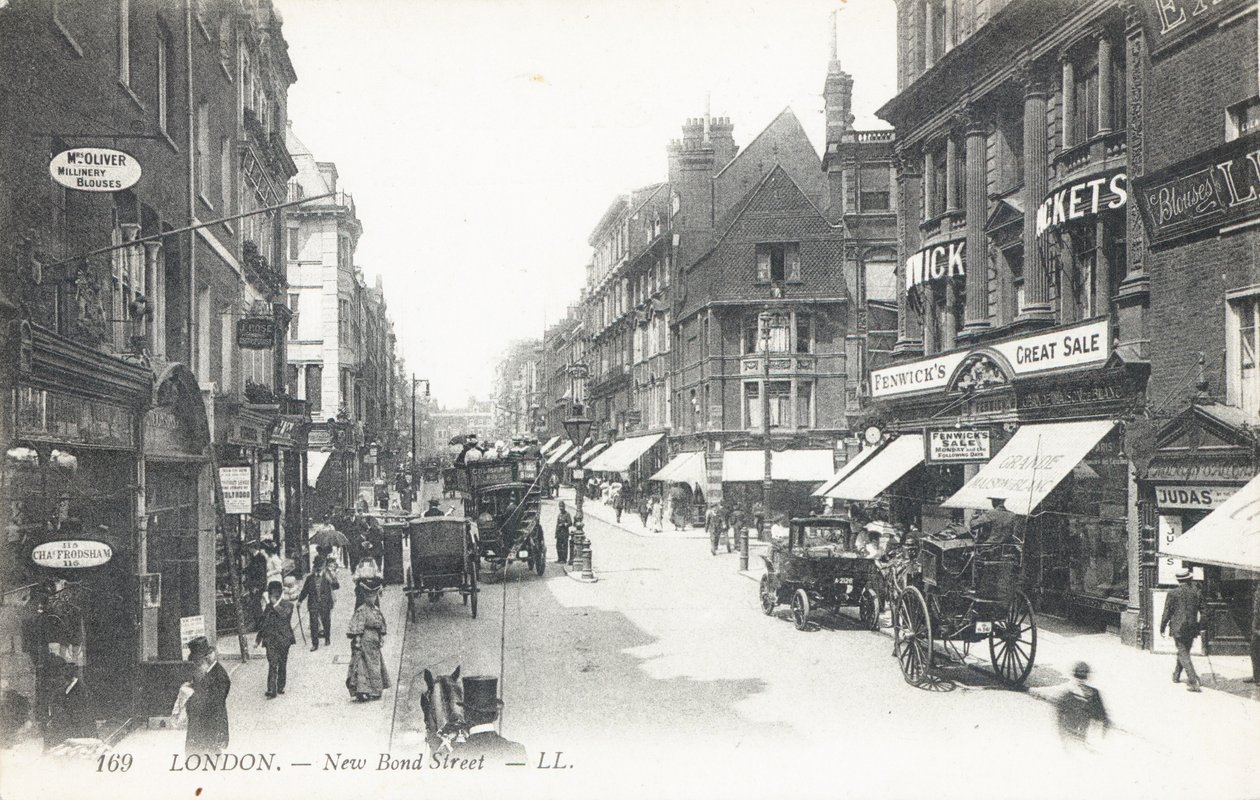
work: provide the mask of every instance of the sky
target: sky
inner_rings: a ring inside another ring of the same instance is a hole
[[[895,9],[893,0],[276,0],[298,81],[289,92],[289,117],[298,136],[320,160],[336,162],[342,189],[353,194],[363,229],[356,257],[369,282],[382,276],[399,347],[410,371],[430,381],[434,398],[448,407],[492,392],[494,366],[511,339],[540,336],[578,298],[590,254],[588,235],[618,193],[666,179],[666,147],[686,118],[710,113],[732,118],[736,143],[745,145],[784,108],[791,105],[820,151],[824,124],[821,95],[829,56],[829,18],[838,9],[838,48],[842,66],[855,77],[854,112],[858,129],[888,127],[873,112],[895,93]]]

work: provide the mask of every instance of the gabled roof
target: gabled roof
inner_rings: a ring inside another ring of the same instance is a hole
[[[1255,419],[1239,408],[1212,402],[1194,402],[1158,431],[1156,438],[1156,447],[1159,452],[1208,450],[1223,448],[1250,448],[1254,446],[1254,427]]]
[[[808,138],[802,125],[790,106],[787,106],[725,165],[716,173],[715,178],[720,178],[730,167],[747,158],[749,153],[756,153],[760,151],[762,141],[771,131],[792,131],[793,127],[808,143]],[[818,171],[821,172],[821,160],[814,151]],[[812,142],[809,149],[813,149]]]

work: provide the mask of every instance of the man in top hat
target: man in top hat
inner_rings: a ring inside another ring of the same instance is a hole
[[[1177,661],[1172,677],[1173,681],[1179,683],[1183,669],[1188,677],[1188,691],[1201,692],[1200,681],[1191,659],[1190,651],[1195,639],[1201,631],[1202,597],[1194,583],[1191,569],[1183,567],[1176,575],[1179,586],[1168,595],[1160,625],[1160,633],[1168,632],[1173,638],[1176,645]]]
[[[491,766],[525,762],[527,755],[525,747],[521,744],[502,737],[495,729],[495,722],[503,705],[497,696],[498,678],[491,676],[467,676],[462,679],[463,693],[462,707],[469,727],[466,741],[458,743],[453,748],[452,755],[464,758],[484,757]]]
[[[193,691],[185,706],[188,718],[186,741],[186,753],[218,753],[225,750],[229,743],[229,729],[226,700],[230,690],[231,682],[227,672],[217,660],[217,653],[205,636],[198,636],[189,641],[189,661],[194,665],[195,675],[190,685]]]
[[[444,514],[440,508],[438,499],[430,499],[428,502],[428,507],[422,516],[425,517],[437,517],[444,516]]]
[[[292,626],[293,604],[282,597],[283,587],[280,582],[272,581],[268,587],[268,603],[263,612],[255,644],[265,647],[268,661],[268,672],[266,696],[269,700],[284,692],[287,681],[287,663],[290,648],[295,642]]]

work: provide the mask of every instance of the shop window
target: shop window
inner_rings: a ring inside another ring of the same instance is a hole
[[[1232,141],[1260,129],[1260,98],[1252,97],[1245,101],[1230,106],[1226,112],[1225,137],[1226,141]]]
[[[799,243],[771,243],[756,245],[757,269],[757,283],[768,283],[797,282],[801,280]]]
[[[1229,322],[1227,348],[1227,398],[1230,404],[1240,407],[1252,417],[1260,415],[1260,372],[1257,368],[1257,354],[1260,350],[1260,295],[1252,294],[1247,296],[1231,298],[1228,305]]]
[[[888,166],[881,164],[860,167],[858,175],[859,191],[859,211],[868,212],[888,211],[891,207],[890,178],[890,170]]]

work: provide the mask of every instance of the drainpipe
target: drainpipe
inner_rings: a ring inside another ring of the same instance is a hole
[[[187,189],[189,226],[196,223],[196,195],[195,172],[196,167],[195,140],[195,106],[193,90],[193,0],[185,0],[185,39],[187,114]],[[190,230],[187,258],[187,310],[185,330],[189,368],[196,368],[194,335],[195,331],[196,297],[196,230]]]

